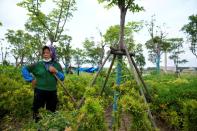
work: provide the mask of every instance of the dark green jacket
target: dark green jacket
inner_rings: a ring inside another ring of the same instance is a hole
[[[57,89],[56,84],[57,86],[57,81],[54,75],[48,71],[47,67],[45,66],[45,62],[41,61],[40,62],[27,66],[26,67],[26,68],[29,72],[33,74],[36,80],[36,88],[43,90],[52,91],[58,90]],[[60,64],[56,62],[52,62],[51,65],[55,67],[58,71],[59,72],[55,75],[62,74],[63,74],[63,72]]]

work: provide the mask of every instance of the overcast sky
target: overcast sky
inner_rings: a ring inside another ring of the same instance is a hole
[[[73,17],[66,25],[67,32],[65,32],[73,38],[72,45],[74,47],[81,47],[83,42],[86,38],[95,37],[96,41],[100,39],[98,29],[104,34],[107,28],[112,25],[119,24],[119,9],[116,7],[108,10],[104,8],[104,5],[98,4],[97,0],[77,0],[77,11],[73,13]],[[188,16],[192,15],[197,13],[197,0],[139,0],[140,4],[145,8],[144,12],[133,14],[128,11],[126,18],[126,22],[133,21],[150,20],[151,16],[155,14],[158,25],[166,24],[165,30],[168,34],[167,37],[181,37],[185,38],[185,34],[183,34],[180,30],[183,25],[188,23]],[[26,12],[23,8],[16,6],[16,3],[22,0],[0,0],[0,21],[4,24],[0,29],[0,38],[3,38],[5,33],[7,29],[24,29],[24,24],[27,19]],[[187,52],[181,58],[186,58],[189,62],[181,66],[197,66],[197,61],[188,48],[190,45],[185,43],[184,48]],[[146,27],[144,29],[135,35],[135,39],[137,43],[141,43],[144,44],[149,38]],[[168,61],[168,66],[173,66],[173,61]],[[154,66],[150,62],[146,61],[147,63],[146,67],[149,66]],[[161,66],[163,65],[163,57],[162,55]],[[147,56],[147,50],[144,51],[145,56]],[[51,1],[47,0],[45,1]]]

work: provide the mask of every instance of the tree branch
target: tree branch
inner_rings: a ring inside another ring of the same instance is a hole
[[[127,10],[133,1],[134,0],[129,0],[127,5],[126,6],[125,10],[126,9]]]
[[[32,13],[34,14],[32,15],[35,15],[39,22],[40,22],[50,35],[52,34],[52,32],[45,23],[41,20],[39,16],[40,14],[40,12],[38,8],[39,3],[38,0],[35,2],[37,2],[36,5],[36,7],[35,7],[33,2],[32,1],[33,7],[34,8]],[[36,9],[35,10],[35,8],[36,8]]]
[[[64,3],[63,5],[64,1],[65,0],[62,0],[62,2],[60,12],[58,19],[57,27],[56,28],[56,32],[54,38],[55,41],[56,39],[59,28],[60,21],[62,16],[62,11],[63,7]]]
[[[64,27],[66,22],[67,22],[69,11],[71,3],[72,0],[69,0],[68,7],[67,8],[67,12],[65,20],[60,31],[57,39],[55,40],[58,40],[59,39]]]

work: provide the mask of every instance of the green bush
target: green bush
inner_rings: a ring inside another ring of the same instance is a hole
[[[19,82],[14,79],[11,79],[4,74],[1,74],[0,77],[1,78],[0,85],[0,112],[1,116],[5,115],[6,114],[1,114],[6,112],[14,116],[21,117],[22,117],[31,111],[32,103],[33,99],[33,92],[30,86],[31,85],[23,85],[23,84]]]
[[[40,116],[41,118],[39,122],[37,123],[33,123],[35,122],[31,121],[28,123],[24,125],[23,129],[26,130],[35,130],[37,129],[46,131],[44,130],[54,130],[63,131],[67,128],[71,127],[71,125],[73,122],[73,118],[70,112],[62,111],[58,111],[54,113],[52,113],[48,111],[41,109],[40,112]]]
[[[187,100],[189,101],[185,101],[183,104],[183,108],[182,110],[184,118],[183,121],[183,127],[184,125],[183,130],[186,131],[196,131],[197,129],[197,100]]]
[[[148,109],[148,105],[145,104],[143,99],[141,95],[140,97],[139,90],[139,88],[137,88],[136,83],[132,82],[126,82],[126,83],[120,86],[121,92],[122,92],[119,103],[120,107],[120,111],[121,110],[124,112],[128,112],[131,116],[132,119],[131,130],[137,130],[141,131],[146,130],[153,130],[151,126],[151,123],[149,119],[148,120],[148,115],[147,111]]]
[[[104,119],[104,110],[100,103],[100,100],[95,98],[86,98],[85,104],[84,104],[80,110],[80,113],[78,117],[78,122],[79,126],[78,130],[81,131],[101,131],[99,130],[105,131],[106,129],[106,127]]]
[[[183,108],[185,112],[190,108],[186,108],[184,103],[191,100],[197,100],[197,77],[195,76],[189,76],[178,78],[173,77],[169,75],[162,75],[161,77],[157,79],[156,79],[154,75],[152,80],[151,76],[146,77],[146,82],[151,89],[151,93],[153,97],[153,103],[151,103],[151,107],[154,113],[157,117],[162,119],[172,127],[179,130],[183,129],[183,125],[188,125],[183,123],[185,123],[185,119],[183,120],[187,115],[185,117],[185,113],[182,112]],[[190,125],[184,127],[184,130],[189,130],[191,127],[194,128]],[[191,116],[191,118],[196,118],[193,116]],[[195,104],[194,107],[196,106]]]

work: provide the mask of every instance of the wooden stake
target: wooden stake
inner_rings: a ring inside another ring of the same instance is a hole
[[[108,71],[106,78],[102,87],[102,89],[100,95],[101,97],[102,95],[102,94],[107,83],[109,77],[114,63],[116,56],[117,55],[113,55],[113,58]]]

